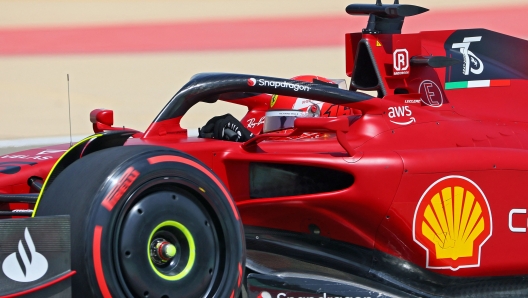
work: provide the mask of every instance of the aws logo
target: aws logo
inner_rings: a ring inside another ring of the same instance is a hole
[[[450,269],[455,271],[461,268],[480,267],[481,248],[492,235],[492,217],[488,202],[484,194],[476,184],[468,178],[460,176],[447,176],[436,181],[425,191],[416,207],[413,224],[413,240],[426,250],[426,267],[434,269]]]
[[[411,124],[417,120],[413,117],[411,117],[412,115],[412,111],[411,111],[409,106],[399,106],[397,107],[389,107],[388,110],[388,116],[390,119],[389,121],[395,124],[400,125],[407,125]],[[403,121],[395,121],[392,119],[397,118],[399,119],[397,120],[401,120],[401,117],[404,117]]]

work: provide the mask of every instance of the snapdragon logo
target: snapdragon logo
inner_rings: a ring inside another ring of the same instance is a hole
[[[267,86],[276,88],[280,87],[293,89],[295,91],[310,91],[310,87],[298,84],[295,84],[284,81],[283,82],[264,80],[266,79],[258,79],[258,85],[259,86]],[[254,78],[250,78],[249,80],[248,78],[248,85],[250,86],[254,86],[257,82]]]
[[[37,252],[30,234],[26,227],[24,234],[24,238],[30,254],[27,253],[21,240],[19,240],[18,247],[18,252],[14,252],[5,259],[2,265],[2,270],[7,277],[15,281],[22,282],[30,282],[40,279],[47,271],[48,267],[48,263],[45,257],[41,254]]]
[[[275,296],[271,295],[268,291],[263,291],[256,297],[259,298],[311,298],[371,298],[371,296],[359,296],[355,295],[351,296],[332,296],[328,295],[325,293],[313,295],[309,293],[307,297],[306,294],[295,294],[279,293]]]

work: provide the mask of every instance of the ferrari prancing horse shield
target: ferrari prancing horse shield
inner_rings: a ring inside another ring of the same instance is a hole
[[[454,271],[463,268],[480,266],[481,248],[492,234],[492,217],[488,202],[482,190],[470,179],[460,176],[447,176],[433,183],[423,194],[416,208],[413,223],[413,240],[426,250],[426,267],[433,269],[450,269]]]

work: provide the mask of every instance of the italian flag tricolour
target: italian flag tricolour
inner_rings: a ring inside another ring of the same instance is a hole
[[[450,82],[446,82],[445,85],[445,90],[454,89],[477,88],[484,87],[491,87],[510,86],[510,80],[476,80],[474,81],[470,81]]]

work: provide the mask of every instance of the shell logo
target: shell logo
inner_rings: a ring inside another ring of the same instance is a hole
[[[265,291],[261,292],[257,297],[258,298],[270,298],[272,297],[270,293]]]
[[[413,238],[420,246],[426,250],[426,268],[439,269],[450,269],[456,272],[459,268],[480,267],[481,248],[492,235],[492,217],[488,202],[483,192],[472,180],[462,176],[447,176],[436,181],[425,191],[416,207],[413,224]]]

